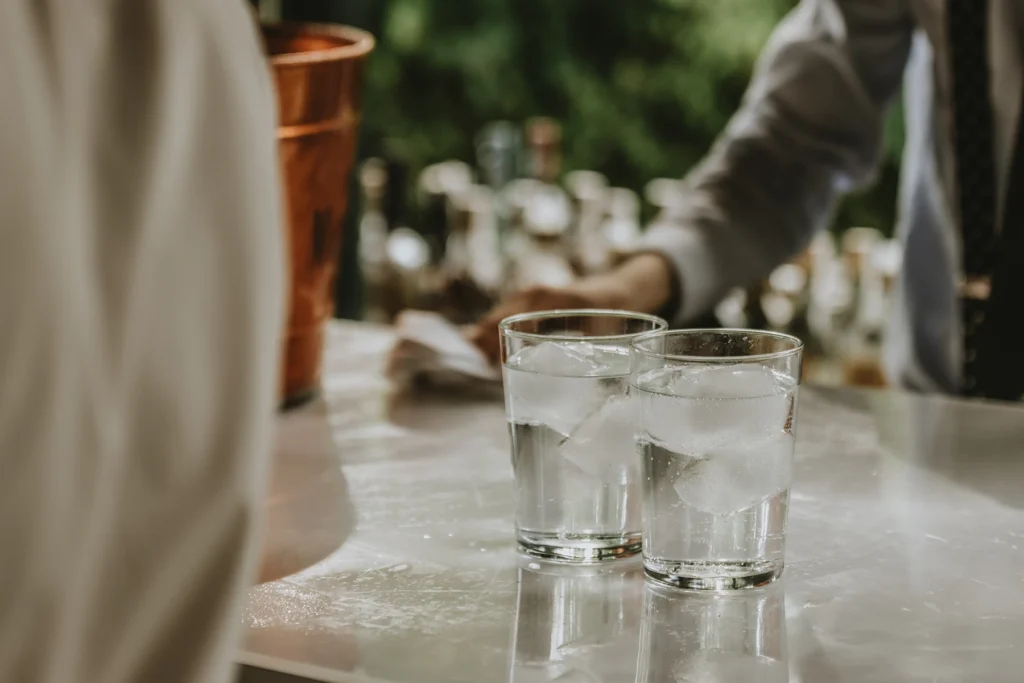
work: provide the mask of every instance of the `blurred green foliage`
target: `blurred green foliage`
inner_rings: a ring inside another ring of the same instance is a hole
[[[788,0],[388,0],[374,21],[379,40],[367,80],[363,155],[379,153],[384,139],[401,140],[401,152],[415,168],[447,158],[473,159],[474,136],[484,123],[498,119],[521,121],[533,115],[554,116],[564,125],[564,170],[587,168],[605,172],[613,183],[639,190],[653,177],[680,177],[704,154],[738,105],[756,58],[775,24],[795,2]],[[893,223],[899,150],[902,145],[902,121],[897,107],[890,122],[885,161],[876,186],[845,201],[834,226],[871,225],[889,233]]]

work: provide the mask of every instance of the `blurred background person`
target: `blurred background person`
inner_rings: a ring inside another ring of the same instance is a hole
[[[561,287],[539,286],[511,295],[485,318],[474,334],[481,345],[494,354],[497,322],[505,315],[526,310],[582,305],[663,312],[682,325],[715,305],[732,287],[752,285],[807,246],[815,232],[828,223],[841,195],[872,180],[882,151],[885,116],[907,73],[907,145],[904,165],[901,238],[906,247],[903,275],[897,288],[887,351],[888,377],[913,389],[1017,400],[1024,392],[1024,365],[1012,348],[1014,304],[1024,287],[1018,276],[1024,257],[1018,229],[1024,220],[1017,203],[1020,175],[1014,154],[1023,77],[1018,54],[1024,35],[1024,17],[1018,3],[1005,0],[919,4],[883,0],[803,0],[778,27],[764,51],[741,107],[704,161],[688,176],[677,213],[648,231],[634,256],[613,271]]]
[[[1001,298],[1014,296],[1015,285],[995,286],[995,252],[1018,253],[1000,232],[1007,213],[1020,75],[1016,53],[1021,27],[1020,8],[1010,0],[917,4],[874,0],[770,0],[761,3],[640,0],[627,6],[578,0],[487,0],[266,2],[260,4],[290,18],[344,21],[368,28],[382,38],[369,73],[362,158],[369,158],[358,210],[352,212],[338,292],[340,315],[389,322],[401,308],[435,308],[457,324],[474,320],[501,301],[475,333],[481,347],[496,353],[495,319],[504,313],[554,305],[617,304],[662,311],[680,325],[765,327],[800,335],[807,345],[806,374],[814,382],[902,386],[920,390],[1006,398],[1019,396],[1017,360],[999,340],[1013,337]],[[472,272],[492,260],[472,235],[497,232],[502,274],[492,280]],[[594,225],[586,227],[583,195],[602,185]],[[460,199],[464,183],[486,186],[490,198]],[[686,180],[667,193],[665,181],[694,166]],[[550,199],[556,186],[568,196],[569,212]]]
[[[0,5],[0,287],[0,539],[0,680],[22,683],[219,683],[231,679],[244,593],[253,578],[279,368],[278,341],[283,321],[283,263],[274,131],[274,99],[251,8],[241,0],[14,0]]]
[[[676,220],[685,190],[677,176],[698,162],[739,105],[758,53],[794,0],[695,2],[675,0],[638,0],[627,5],[576,0],[451,0],[445,3],[416,0],[264,0],[258,4],[265,19],[341,22],[367,29],[379,38],[367,72],[359,172],[352,174],[351,201],[336,291],[338,316],[388,323],[404,308],[434,309],[456,324],[472,323],[516,290],[541,288],[573,294],[577,284],[589,292],[615,283],[604,276],[635,250],[647,227]],[[755,326],[798,334],[806,341],[806,376],[817,383],[885,384],[880,362],[880,339],[902,261],[898,242],[891,239],[902,137],[902,108],[897,97],[886,116],[884,143],[875,183],[841,201],[809,248],[750,286],[737,287],[688,324],[702,326]]]

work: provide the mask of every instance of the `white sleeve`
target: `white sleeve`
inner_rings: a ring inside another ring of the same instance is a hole
[[[905,0],[803,0],[775,31],[758,64],[741,107],[707,157],[686,179],[686,208],[676,222],[651,226],[642,249],[662,253],[674,264],[681,287],[681,307],[675,314],[683,323],[713,306],[733,286],[753,284],[808,243],[814,231],[826,224],[841,193],[870,180],[881,153],[884,115],[901,82],[914,28]]]

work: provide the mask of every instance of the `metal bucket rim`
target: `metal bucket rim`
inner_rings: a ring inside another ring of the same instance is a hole
[[[349,42],[345,45],[315,50],[268,55],[269,63],[275,67],[300,65],[355,59],[367,55],[375,48],[375,38],[369,32],[352,27],[339,24],[285,21],[262,24],[261,29],[281,32],[286,35],[300,36],[305,35],[339,39]]]

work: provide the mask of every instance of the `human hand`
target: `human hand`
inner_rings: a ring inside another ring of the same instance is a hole
[[[547,310],[591,308],[623,310],[652,313],[659,311],[670,301],[676,284],[671,264],[659,254],[641,253],[628,259],[612,272],[583,278],[566,287],[534,286],[512,294],[486,314],[477,324],[468,330],[467,335],[494,363],[500,360],[500,350],[498,325],[504,318],[515,314]]]
[[[611,296],[598,288],[592,287],[586,281],[567,287],[533,286],[514,293],[494,307],[474,326],[467,331],[468,338],[482,350],[492,362],[500,361],[499,323],[508,316],[524,313],[547,310],[593,308],[608,308],[613,307]]]

